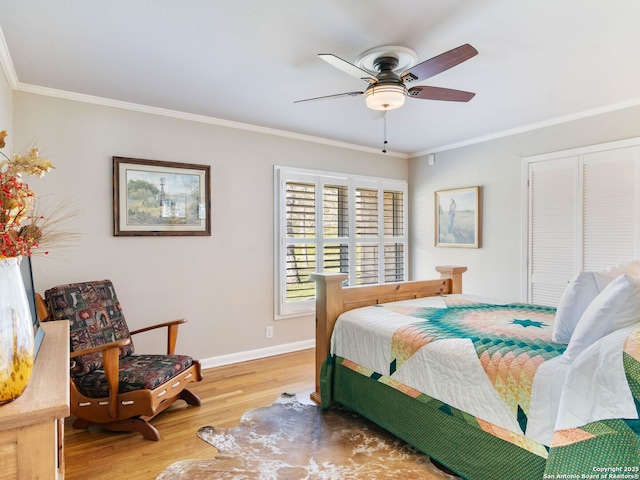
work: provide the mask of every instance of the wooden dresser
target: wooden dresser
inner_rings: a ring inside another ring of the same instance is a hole
[[[64,463],[63,440],[64,436],[63,421],[70,414],[69,399],[69,326],[67,320],[42,323],[45,334],[29,384],[21,396],[12,402],[0,406],[0,480],[64,479]]]

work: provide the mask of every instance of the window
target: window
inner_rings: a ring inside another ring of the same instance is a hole
[[[406,203],[407,183],[403,181],[320,172],[282,167],[275,167],[276,190],[275,221],[276,242],[276,317],[307,314],[314,310],[315,285],[309,274],[316,272],[340,272],[348,274],[348,285],[362,285],[401,281],[405,280],[407,260]]]

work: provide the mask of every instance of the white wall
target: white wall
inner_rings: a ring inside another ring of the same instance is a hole
[[[522,203],[522,157],[640,136],[640,107],[633,107],[506,137],[469,146],[437,153],[435,165],[429,166],[426,156],[409,160],[411,279],[432,278],[434,266],[445,264],[463,265],[469,267],[463,281],[463,291],[510,301],[525,300],[523,259],[526,252],[524,246]],[[482,249],[434,247],[434,191],[480,185],[483,190],[483,230]]]
[[[65,199],[80,206],[84,215],[68,224],[84,236],[79,244],[65,251],[52,248],[49,256],[37,256],[33,258],[36,289],[40,291],[57,284],[94,279],[108,278],[114,281],[130,327],[136,328],[159,321],[186,316],[190,322],[180,332],[177,350],[204,359],[314,339],[314,319],[310,317],[274,321],[273,210],[273,165],[281,165],[407,179],[408,160],[173,118],[19,92],[14,92],[14,112],[15,146],[35,141],[57,168],[42,179],[34,179],[30,183],[38,195],[52,203]],[[112,155],[212,165],[212,237],[113,237],[112,232]],[[150,351],[153,338],[135,341],[138,351]],[[266,340],[264,330],[267,325],[274,325],[274,339]]]

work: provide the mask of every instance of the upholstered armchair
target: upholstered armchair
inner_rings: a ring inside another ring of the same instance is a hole
[[[185,323],[185,319],[168,322],[133,331],[129,330],[112,282],[108,280],[59,285],[44,292],[48,320],[70,320],[71,379],[70,386],[71,414],[77,417],[72,426],[86,429],[91,423],[113,431],[135,431],[150,440],[160,440],[159,432],[149,421],[180,398],[190,405],[200,406],[200,399],[184,387],[191,383],[202,380],[200,363],[188,356],[174,354],[179,324]],[[156,328],[167,328],[167,355],[135,354],[132,336]]]

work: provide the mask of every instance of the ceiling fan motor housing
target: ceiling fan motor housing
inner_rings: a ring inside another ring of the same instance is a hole
[[[400,76],[394,72],[398,65],[398,59],[390,56],[384,56],[376,59],[374,65],[380,72],[376,77],[378,81],[369,85],[365,92],[365,99],[367,107],[372,109],[385,111],[401,107],[404,103],[407,93],[407,89]]]

